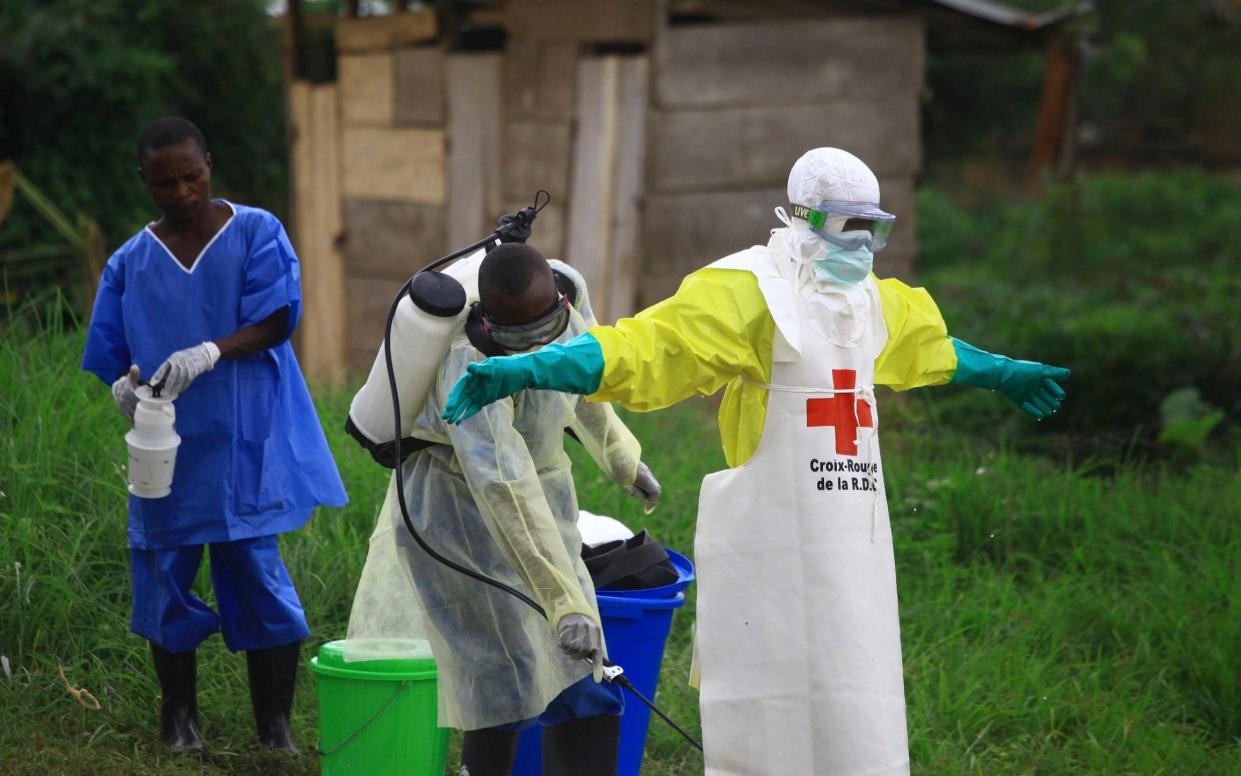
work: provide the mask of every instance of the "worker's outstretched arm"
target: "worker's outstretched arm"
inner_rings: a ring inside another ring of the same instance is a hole
[[[772,322],[754,275],[746,271],[705,269],[686,278],[676,295],[612,326],[597,326],[564,345],[552,344],[532,353],[490,359],[471,365],[447,403],[444,418],[451,423],[460,422],[488,403],[529,388],[555,390],[588,395],[593,401],[615,401],[632,410],[647,411],[669,406],[694,395],[710,395],[738,375],[763,383],[769,378]]]
[[[597,389],[604,366],[603,356],[598,341],[587,332],[565,344],[551,343],[534,352],[501,357],[494,357],[470,364],[467,371],[453,389],[446,404],[443,419],[451,424],[461,423],[492,403],[511,396],[523,390],[533,388],[580,394],[591,394]]]
[[[887,342],[876,361],[875,382],[899,390],[950,383],[969,385],[997,391],[1035,418],[1046,417],[1059,408],[1065,394],[1058,382],[1069,377],[1070,370],[1029,361],[1020,361],[989,353],[948,335],[946,325],[934,301],[924,289],[910,287],[896,279],[877,280],[887,333]]]

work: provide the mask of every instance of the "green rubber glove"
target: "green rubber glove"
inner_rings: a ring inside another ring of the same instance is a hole
[[[470,364],[451,392],[442,416],[447,423],[459,424],[475,414],[487,405],[526,389],[553,390],[577,394],[590,394],[597,391],[604,369],[603,354],[598,341],[587,332],[565,344],[551,343],[534,352],[486,359]]]
[[[955,338],[951,338],[959,363],[950,383],[968,385],[997,391],[1033,417],[1042,419],[1054,413],[1061,405],[1065,392],[1058,382],[1069,377],[1071,373],[1069,369],[1051,366],[1037,362],[1016,360],[984,351]]]

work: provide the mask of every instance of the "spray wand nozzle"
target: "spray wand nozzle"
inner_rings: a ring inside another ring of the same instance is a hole
[[[681,727],[642,693],[638,690],[624,673],[623,668],[604,658],[602,670],[604,681],[617,685],[628,691],[636,697],[653,712],[661,718],[694,747],[701,753],[703,749],[702,744]],[[594,668],[594,661],[588,657],[585,661]]]

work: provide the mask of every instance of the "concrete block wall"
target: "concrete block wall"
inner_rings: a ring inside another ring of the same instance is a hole
[[[368,368],[380,343],[388,305],[402,283],[419,268],[446,251],[447,210],[444,52],[437,42],[434,15],[428,12],[344,20],[337,26],[337,65],[341,130],[343,251],[344,259],[346,348],[350,369],[360,370]]]
[[[863,158],[880,177],[883,205],[898,216],[890,246],[877,258],[876,269],[882,275],[908,276],[915,251],[913,186],[920,164],[918,105],[924,66],[923,30],[919,19],[837,17],[832,19],[665,26],[656,35],[653,56],[653,85],[648,128],[641,304],[646,306],[674,292],[682,276],[720,257],[766,241],[769,229],[780,225],[771,210],[786,203],[787,172],[803,151],[820,146],[838,146]]]

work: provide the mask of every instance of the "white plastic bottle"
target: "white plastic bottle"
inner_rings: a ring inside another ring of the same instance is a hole
[[[135,390],[138,400],[134,415],[134,428],[125,435],[128,451],[129,492],[143,498],[161,498],[170,495],[177,450],[181,441],[175,430],[175,411],[172,397],[154,397],[149,386],[143,385]]]

